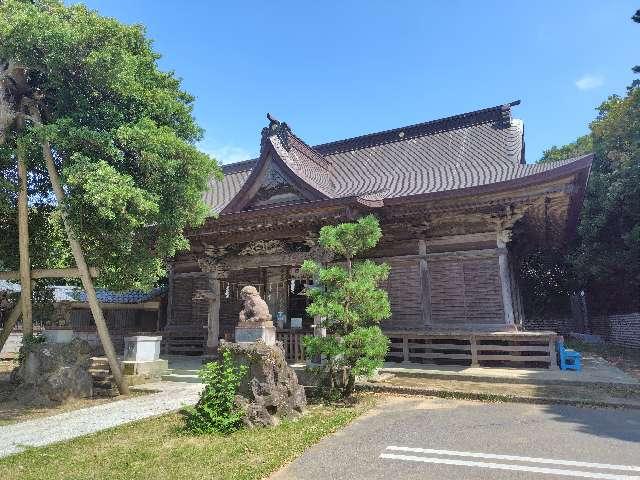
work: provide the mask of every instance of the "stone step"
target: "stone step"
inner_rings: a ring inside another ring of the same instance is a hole
[[[109,363],[106,357],[92,357],[89,368],[89,373],[91,374],[93,381],[94,397],[111,397],[119,394],[116,383],[111,371]]]
[[[118,391],[117,387],[111,387],[107,388],[99,387],[94,386],[93,391],[93,396],[96,397],[114,397],[119,395],[119,391]]]
[[[101,389],[107,389],[116,388],[115,383],[111,377],[110,379],[100,380],[94,379],[93,382],[94,388]]]
[[[201,383],[201,381],[197,374],[197,370],[171,370],[161,376],[162,381],[174,382],[187,383]]]

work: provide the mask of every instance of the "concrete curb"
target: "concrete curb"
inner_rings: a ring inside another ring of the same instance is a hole
[[[440,373],[434,373],[426,371],[405,369],[382,368],[379,373],[386,373],[393,374],[398,377],[422,378],[436,380],[466,381],[488,383],[505,383],[529,385],[549,385],[589,387],[620,388],[636,391],[640,393],[640,384],[635,383],[615,382],[606,382],[574,381],[551,379],[521,378],[509,378],[493,377],[470,374]]]
[[[587,407],[617,408],[640,409],[640,402],[620,402],[612,401],[608,402],[549,397],[543,397],[521,396],[497,394],[491,394],[453,390],[442,390],[416,387],[400,386],[378,384],[369,382],[363,382],[357,385],[361,389],[378,393],[389,393],[404,394],[420,396],[430,396],[435,397],[486,401],[493,402],[505,402],[539,404],[556,404]]]

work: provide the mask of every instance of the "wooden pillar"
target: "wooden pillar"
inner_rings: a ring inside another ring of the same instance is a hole
[[[557,362],[557,358],[556,345],[557,337],[555,334],[550,336],[549,341],[549,354],[550,358],[549,369],[551,370],[555,370],[559,369]]]
[[[19,259],[21,292],[21,308],[22,314],[23,336],[33,335],[32,312],[31,275],[30,268],[31,270],[29,251],[28,210],[27,187],[27,172],[24,148],[19,145],[17,150],[19,183],[18,202]]]
[[[427,257],[426,241],[422,238],[418,243],[418,248],[420,260],[419,261],[420,281],[421,303],[421,308],[422,324],[425,326],[432,326],[431,313],[431,291],[430,278]]]
[[[470,341],[471,361],[471,367],[479,367],[478,356],[477,340],[475,335],[471,333],[470,337]]]
[[[403,334],[402,337],[403,362],[401,363],[409,363],[410,361],[409,339],[407,334]]]
[[[175,285],[174,287],[175,275],[175,269],[173,264],[168,264],[168,288],[167,309],[166,313],[167,317],[166,325],[165,327],[173,324],[173,307],[174,299],[173,301]]]
[[[220,328],[220,313],[221,297],[220,277],[214,273],[209,273],[209,282],[212,293],[212,297],[209,303],[209,308],[207,322],[207,340],[206,342],[208,355],[213,355],[217,354],[219,344]]]
[[[505,230],[498,233],[497,240],[498,251],[499,271],[501,285],[505,324],[509,326],[515,326],[515,322],[511,284],[511,279],[509,266],[507,246],[510,236],[510,232]]]

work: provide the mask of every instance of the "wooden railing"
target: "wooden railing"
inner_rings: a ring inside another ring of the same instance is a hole
[[[473,366],[513,366],[522,367],[543,364],[552,369],[557,368],[556,357],[556,334],[552,332],[506,332],[484,333],[447,333],[437,334],[402,331],[389,331],[384,333],[391,339],[391,346],[387,358],[392,361],[423,363],[451,364]]]
[[[297,330],[279,329],[276,333],[276,337],[278,341],[282,342],[287,361],[292,362],[301,362],[305,360],[302,338],[307,335],[312,335],[313,331],[303,330]]]

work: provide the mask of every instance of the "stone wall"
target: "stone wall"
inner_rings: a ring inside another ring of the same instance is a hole
[[[562,334],[567,334],[571,332],[585,333],[589,333],[600,336],[606,341],[617,345],[636,348],[640,348],[640,312],[618,315],[595,315],[590,318],[588,322],[589,325],[588,332],[581,332],[582,329],[572,317],[563,317],[541,318],[536,319],[526,318],[524,325],[526,330],[550,330]]]
[[[530,331],[552,331],[564,335],[568,334],[568,333],[577,331],[575,321],[570,317],[557,316],[544,318],[539,317],[537,318],[532,318],[525,316],[524,323],[523,325],[525,330]]]
[[[610,315],[608,318],[610,326],[610,341],[615,344],[631,347],[640,348],[640,312],[633,313],[622,315]]]

